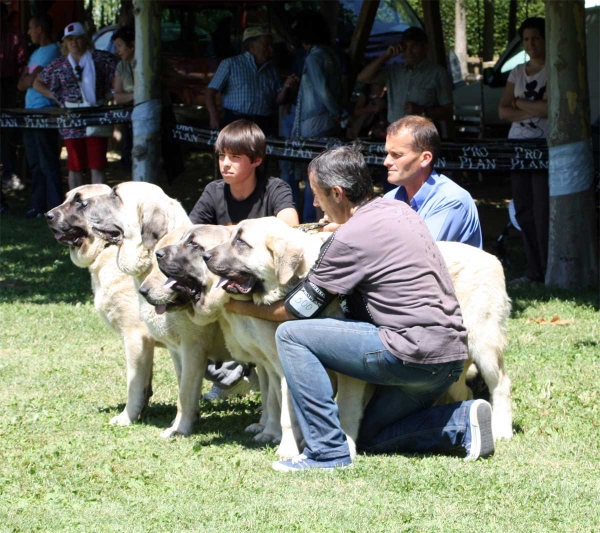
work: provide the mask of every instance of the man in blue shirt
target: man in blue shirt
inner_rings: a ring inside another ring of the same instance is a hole
[[[32,188],[30,200],[30,210],[24,215],[28,218],[42,217],[44,213],[62,203],[62,178],[60,164],[58,138],[58,131],[54,129],[24,129],[23,136],[26,153],[32,177]],[[32,87],[33,82],[41,70],[53,60],[61,56],[58,46],[51,39],[52,20],[45,15],[30,18],[28,33],[33,44],[39,44],[39,48],[31,55],[28,66],[19,79],[18,90],[26,91],[25,104],[26,109],[35,109],[56,106],[56,102],[44,96]]]
[[[296,76],[289,76],[282,88],[279,74],[271,59],[273,52],[273,37],[266,28],[251,27],[244,30],[243,39],[246,52],[237,56],[223,60],[220,64],[206,91],[206,105],[210,118],[210,128],[217,129],[239,119],[245,119],[255,122],[267,136],[273,133],[274,107],[284,102],[290,89],[297,86],[298,80]],[[222,123],[216,109],[216,93],[221,93],[224,118]]]
[[[430,119],[421,116],[409,115],[391,124],[387,131],[386,146],[387,156],[383,164],[388,170],[388,182],[399,187],[387,193],[384,197],[403,201],[421,216],[436,241],[456,241],[482,248],[482,235],[477,208],[471,196],[467,191],[445,176],[437,173],[433,168],[440,149],[440,138],[436,128]]]

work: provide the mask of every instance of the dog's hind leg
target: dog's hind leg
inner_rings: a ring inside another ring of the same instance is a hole
[[[505,371],[502,353],[498,353],[495,358],[489,358],[481,362],[479,366],[479,370],[488,387],[490,395],[490,402],[492,406],[492,428],[494,439],[511,439],[513,435],[513,419],[511,401],[511,385],[510,380]],[[489,364],[491,360],[495,364]]]
[[[261,442],[268,442],[279,443],[282,437],[281,420],[281,380],[273,368],[267,365],[266,370],[268,373],[269,386],[268,403],[266,404],[267,416],[265,420],[265,426],[261,433],[257,434],[253,439]]]
[[[125,348],[127,373],[127,401],[123,412],[111,419],[109,424],[114,425],[126,426],[137,420],[143,415],[152,394],[152,372],[155,341],[147,332],[134,330],[123,336],[123,340]]]
[[[356,457],[356,443],[359,434],[360,424],[362,420],[368,387],[367,383],[343,374],[337,374],[337,399],[340,423],[342,429],[346,435],[351,458]]]
[[[282,376],[281,383],[281,421],[282,437],[281,442],[276,452],[279,457],[283,459],[290,459],[297,456],[300,452],[299,445],[302,441],[302,436],[293,411],[292,401],[289,392],[286,379]]]
[[[269,388],[269,377],[267,371],[262,364],[257,363],[255,370],[257,374],[261,393],[261,399],[262,413],[259,422],[251,424],[245,428],[245,432],[252,433],[258,433],[258,434],[264,430],[269,414],[268,410]]]

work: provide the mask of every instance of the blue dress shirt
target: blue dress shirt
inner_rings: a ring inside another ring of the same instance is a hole
[[[445,176],[433,171],[426,181],[411,200],[409,206],[422,217],[433,237],[437,241],[452,241],[465,243],[482,249],[482,233],[477,208],[473,199],[467,191]],[[406,202],[408,198],[405,187],[401,186],[384,195],[384,198],[400,200]]]

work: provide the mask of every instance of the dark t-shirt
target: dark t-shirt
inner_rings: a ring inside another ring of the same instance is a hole
[[[269,216],[276,216],[282,210],[286,208],[295,208],[291,189],[289,185],[279,178],[271,177],[266,179],[259,178],[255,189],[249,197],[241,201],[237,201],[232,197],[229,186],[221,179],[215,181],[208,184],[200,198],[189,215],[193,224],[211,224],[224,225],[235,224],[246,219],[254,219]]]
[[[340,294],[344,310],[349,318],[373,323],[378,326],[381,340],[387,350],[404,361],[431,364],[467,359],[467,334],[449,272],[443,258],[423,220],[406,203],[379,198],[359,208],[350,220],[339,229],[324,245],[324,250],[313,272],[309,277],[310,281],[332,292]]]

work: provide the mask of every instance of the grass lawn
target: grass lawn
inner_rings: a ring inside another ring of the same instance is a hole
[[[126,428],[108,426],[108,420],[122,409],[125,396],[124,354],[119,339],[108,330],[94,312],[87,272],[72,266],[66,250],[55,243],[43,220],[1,219],[0,320],[0,531],[160,532],[164,531],[233,532],[393,532],[410,531],[588,532],[600,531],[600,320],[596,294],[552,291],[537,286],[512,290],[513,306],[506,363],[513,385],[515,436],[510,442],[500,442],[492,459],[469,463],[451,456],[359,456],[353,469],[336,472],[309,472],[292,476],[271,471],[275,447],[256,444],[242,429],[256,419],[257,396],[214,404],[204,403],[197,433],[190,438],[160,439],[159,434],[176,414],[176,380],[167,351],[156,350],[153,396],[145,421]],[[567,323],[558,326],[548,323],[555,315]]]

